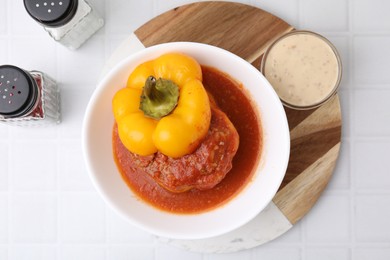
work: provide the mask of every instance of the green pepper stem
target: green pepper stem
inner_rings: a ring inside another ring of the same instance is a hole
[[[159,85],[156,83],[157,81],[155,77],[151,76],[149,76],[146,81],[145,83],[144,90],[144,95],[149,99],[155,103],[163,103],[165,99],[165,97],[164,92],[159,89],[158,88]]]
[[[149,76],[146,81],[142,92],[140,104],[140,108],[144,113],[145,115],[153,118],[158,119],[169,114],[176,107],[179,96],[179,88],[173,81],[160,78],[156,80],[156,78],[152,76]]]

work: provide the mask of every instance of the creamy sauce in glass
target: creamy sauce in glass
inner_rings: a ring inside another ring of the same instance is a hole
[[[336,91],[341,75],[341,64],[337,53],[330,43],[319,35],[305,31],[301,32],[297,31],[283,37],[274,44],[266,54],[262,67],[262,71],[277,93],[284,103],[296,107],[310,107],[318,105],[329,98]]]

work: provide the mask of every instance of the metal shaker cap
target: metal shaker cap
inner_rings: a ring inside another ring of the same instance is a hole
[[[74,16],[77,10],[78,0],[24,0],[24,4],[27,11],[31,17],[40,23],[46,26],[51,27],[57,27],[62,26],[69,22]]]
[[[38,86],[36,82],[31,75],[27,72],[15,66],[9,65],[2,65],[0,68],[0,115],[7,118],[11,118],[23,116],[28,114],[34,107],[37,101],[38,97]]]

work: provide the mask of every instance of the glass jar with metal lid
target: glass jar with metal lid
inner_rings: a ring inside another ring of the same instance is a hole
[[[79,48],[84,43],[104,25],[104,21],[86,0],[24,0],[25,7],[29,15],[36,21],[41,24],[51,37],[65,46],[72,50]]]
[[[11,125],[26,126],[39,126],[60,123],[60,94],[59,89],[55,81],[47,75],[39,71],[26,71],[18,67],[11,65],[2,65],[0,68],[0,122]]]

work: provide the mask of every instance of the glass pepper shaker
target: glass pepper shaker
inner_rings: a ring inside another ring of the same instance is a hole
[[[47,75],[39,71],[26,71],[18,67],[11,65],[2,65],[0,68],[0,122],[11,125],[24,126],[40,126],[60,123],[60,91],[55,81]]]
[[[78,48],[85,42],[104,25],[104,21],[86,0],[24,0],[24,4],[27,11],[32,18],[42,25],[52,38],[59,42],[73,51]]]

